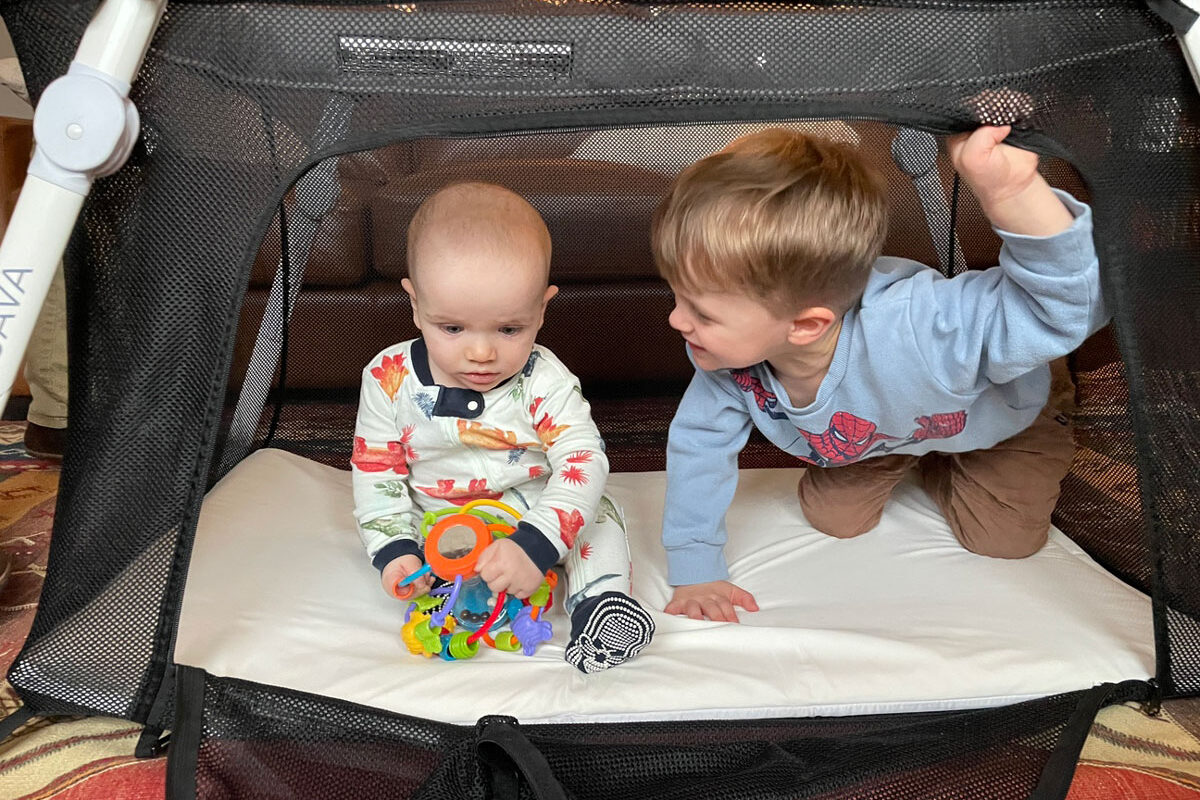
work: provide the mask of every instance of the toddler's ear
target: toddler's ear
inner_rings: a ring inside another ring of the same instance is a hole
[[[788,333],[788,340],[791,345],[804,346],[812,343],[823,337],[839,319],[839,315],[829,308],[819,306],[802,309],[794,316]]]

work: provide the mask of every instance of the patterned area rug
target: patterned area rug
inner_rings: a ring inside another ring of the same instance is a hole
[[[102,718],[35,719],[0,744],[0,800],[148,800],[165,796],[165,758],[138,760],[133,753],[141,727],[125,721]],[[1200,700],[1168,702],[1159,716],[1148,716],[1135,706],[1115,706],[1101,710],[1086,744],[1068,800],[1200,800]],[[44,574],[58,482],[58,464],[28,457],[21,443],[24,422],[0,422],[0,551],[11,565],[10,576],[0,591],[0,671],[6,672],[30,629]],[[0,682],[0,713],[8,714],[20,704],[7,682]]]
[[[1166,702],[1159,716],[1148,716],[1136,705],[1110,706],[1099,713],[1082,752],[1068,800],[1198,800],[1200,793],[1200,700],[1189,699]]]

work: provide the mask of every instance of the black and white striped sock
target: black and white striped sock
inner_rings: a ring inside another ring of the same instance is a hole
[[[619,592],[608,592],[586,599],[577,606],[571,616],[572,622],[571,636],[563,658],[584,673],[595,673],[617,666],[634,657],[652,640],[655,628],[653,620],[637,601]]]

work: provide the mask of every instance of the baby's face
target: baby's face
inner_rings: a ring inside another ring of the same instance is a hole
[[[543,270],[536,265],[483,263],[481,258],[433,258],[417,270],[415,283],[404,282],[413,297],[414,319],[426,342],[433,378],[441,385],[486,392],[520,371],[528,360],[541,324],[546,303],[557,289],[546,286]]]

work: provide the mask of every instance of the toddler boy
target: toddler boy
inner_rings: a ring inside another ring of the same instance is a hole
[[[757,611],[753,594],[727,581],[724,517],[738,481],[737,458],[752,428],[808,465],[797,490],[806,519],[819,531],[844,539],[873,529],[895,484],[913,467],[963,547],[986,556],[1020,559],[1037,551],[1046,539],[1055,502],[1074,453],[1069,429],[1045,410],[1050,383],[1048,362],[1071,351],[1106,322],[1088,207],[1049,186],[1037,171],[1037,155],[1005,144],[1008,127],[983,127],[948,140],[952,163],[977,197],[1003,243],[997,267],[950,278],[905,258],[879,258],[888,220],[884,187],[852,147],[777,128],[751,134],[682,171],[656,213],[652,232],[656,263],[677,297],[669,322],[683,337],[696,372],[670,427],[663,537],[673,594],[667,613],[736,622],[735,607]]]

